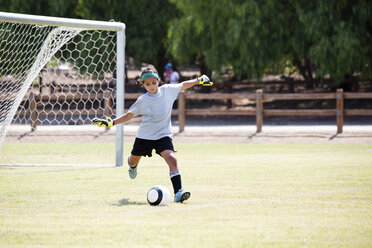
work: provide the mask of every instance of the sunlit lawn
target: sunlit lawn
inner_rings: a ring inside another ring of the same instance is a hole
[[[192,192],[191,198],[183,204],[172,203],[166,207],[152,207],[146,203],[146,193],[150,187],[160,184],[172,189],[168,174],[168,168],[159,156],[143,159],[139,166],[139,176],[134,180],[130,180],[127,174],[127,167],[0,167],[0,247],[71,246],[94,247],[372,247],[372,145],[215,145],[182,144],[176,146],[178,161],[182,176],[184,188]],[[46,161],[57,159],[73,163],[82,159],[89,159],[96,164],[107,164],[107,158],[95,152],[95,144],[82,147],[84,154],[77,152],[63,156],[64,149],[56,146],[55,154],[46,154]],[[0,163],[7,163],[6,158],[21,156],[19,160],[25,164],[33,162],[35,145],[41,151],[46,144],[32,144],[33,152],[29,152],[26,145],[7,143],[0,148]],[[47,144],[53,151],[53,144]],[[129,151],[127,146],[124,153]]]

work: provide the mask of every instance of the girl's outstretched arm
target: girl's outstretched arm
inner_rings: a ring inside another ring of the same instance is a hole
[[[114,124],[114,125],[123,123],[128,121],[132,119],[133,118],[133,114],[128,112],[120,116],[113,120]]]

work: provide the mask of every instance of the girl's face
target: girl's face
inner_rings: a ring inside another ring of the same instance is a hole
[[[155,78],[148,78],[144,80],[143,85],[145,88],[149,93],[154,94],[158,91],[159,84],[159,80]]]

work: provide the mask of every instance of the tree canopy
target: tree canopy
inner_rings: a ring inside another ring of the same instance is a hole
[[[156,1],[140,0],[33,0],[0,0],[0,11],[101,20],[114,20],[126,23],[126,53],[138,62],[149,62],[161,70],[169,58],[180,64],[187,65],[196,61],[217,72],[226,67],[232,68],[238,78],[259,78],[269,71],[282,73],[285,67],[295,68],[306,79],[333,77],[336,83],[355,74],[371,79],[372,73],[371,64],[372,56],[372,6],[368,0],[332,0],[328,1],[318,0],[308,1],[290,0],[286,1],[264,0],[163,0]]]
[[[194,58],[200,58],[205,57],[206,64],[213,70],[218,71],[224,66],[232,66],[238,78],[247,77],[261,77],[266,71],[272,67],[278,68],[284,61],[296,66],[305,79],[312,79],[314,74],[317,78],[331,77],[339,81],[348,76],[359,73],[366,77],[371,77],[371,58],[372,47],[370,42],[372,27],[372,7],[367,0],[352,1],[344,0],[321,1],[323,0],[307,1],[290,0],[292,1],[236,0],[201,1],[195,0],[186,0],[178,1],[174,0],[175,5],[183,12],[183,17],[173,21],[168,33],[170,41],[169,51],[180,61],[184,63],[190,62]]]

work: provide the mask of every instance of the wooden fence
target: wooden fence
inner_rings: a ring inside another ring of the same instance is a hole
[[[236,93],[226,94],[180,94],[179,99],[179,121],[180,131],[184,130],[186,123],[186,115],[245,115],[256,116],[256,131],[261,133],[262,129],[264,116],[337,116],[337,133],[342,133],[343,129],[344,115],[357,115],[359,116],[372,115],[372,109],[344,109],[344,99],[372,99],[372,92],[364,93],[345,93],[342,89],[338,89],[336,93],[307,93],[309,94],[297,93],[284,94],[278,93],[265,93],[261,90],[257,90],[255,94],[240,94]],[[256,108],[251,110],[240,110],[228,109],[224,110],[202,109],[186,109],[186,100],[191,100],[194,99],[213,99],[217,100],[242,99],[248,99],[256,102]],[[332,99],[336,100],[336,109],[263,109],[263,101],[284,100],[328,100]]]
[[[219,115],[223,116],[240,115],[256,116],[256,131],[261,133],[262,129],[264,116],[337,116],[337,133],[343,133],[343,123],[345,115],[354,115],[361,116],[372,115],[372,109],[344,109],[344,99],[372,99],[372,92],[364,93],[350,93],[344,92],[341,88],[334,93],[292,93],[288,94],[274,93],[265,93],[261,90],[257,90],[256,93],[212,93],[204,94],[180,93],[178,99],[178,109],[172,111],[172,115],[178,115],[179,125],[180,132],[184,131],[186,124],[186,118],[193,115],[202,116],[215,116]],[[104,102],[104,110],[79,110],[73,111],[69,110],[69,113],[73,115],[82,112],[87,115],[96,115],[101,116],[114,114],[116,113],[111,111],[116,95],[107,90],[105,93],[70,93],[66,95],[66,93],[57,93],[50,95],[30,94],[28,98],[30,102],[30,113],[18,113],[18,115],[30,114],[31,126],[32,130],[36,130],[38,114],[47,115],[49,111],[37,111],[38,101],[58,101],[91,100],[102,99]],[[336,109],[264,109],[263,104],[266,101],[281,100],[332,100],[336,100]],[[186,108],[186,101],[199,100],[235,100],[238,99],[248,99],[255,102],[256,109],[242,110],[230,108],[222,109],[206,108],[208,109],[190,109]],[[124,95],[126,100],[136,100],[142,93],[128,93]],[[52,111],[54,115],[65,115],[65,110]]]

